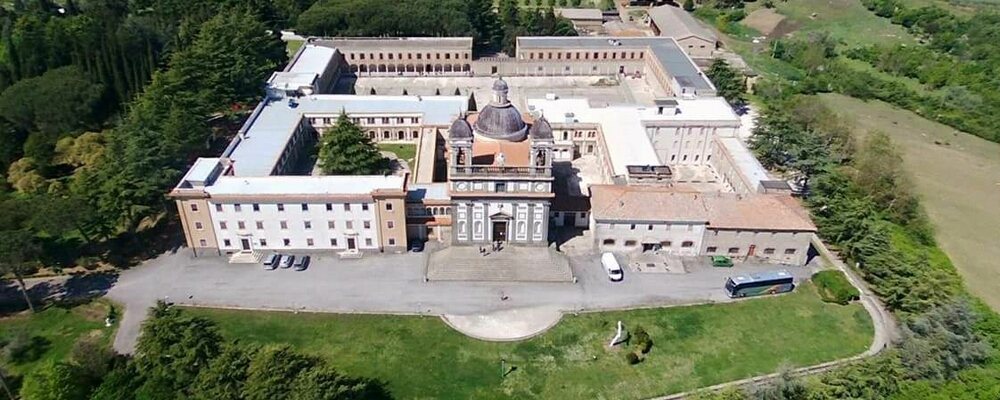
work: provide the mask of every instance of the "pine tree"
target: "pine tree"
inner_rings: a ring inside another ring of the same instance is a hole
[[[456,88],[454,95],[456,96],[460,96],[461,94],[460,89],[458,88]]]
[[[478,109],[475,97],[473,92],[470,92],[470,95],[468,101],[468,111],[473,112],[478,110]]]
[[[403,89],[402,95],[405,96],[409,95],[408,94],[407,90],[405,89]]]
[[[435,95],[439,95],[437,96],[441,95],[439,87],[437,90],[436,88]]]
[[[342,112],[335,126],[325,132],[321,138],[318,159],[319,166],[323,173],[329,175],[372,175],[388,173],[390,169],[388,161],[358,126],[347,117],[346,113]]]
[[[369,94],[372,95],[376,95],[376,91],[374,87],[373,86],[370,90]]]

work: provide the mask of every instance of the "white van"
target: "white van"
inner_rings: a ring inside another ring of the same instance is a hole
[[[601,262],[611,281],[621,281],[623,278],[623,272],[616,258],[610,253],[606,252],[601,255]]]

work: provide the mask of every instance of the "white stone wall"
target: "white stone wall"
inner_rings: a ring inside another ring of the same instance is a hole
[[[348,238],[356,238],[356,248],[363,250],[378,250],[380,241],[378,229],[381,225],[377,219],[374,202],[350,202],[350,211],[345,211],[343,202],[331,203],[332,210],[326,210],[326,203],[308,203],[308,210],[302,210],[302,202],[282,203],[285,211],[278,211],[278,203],[258,203],[259,211],[254,211],[252,203],[239,203],[240,211],[236,211],[235,203],[213,203],[210,198],[209,206],[220,250],[224,252],[242,250],[240,238],[249,238],[252,250],[344,250],[348,248]],[[369,221],[369,228],[365,228],[364,221]],[[349,220],[352,225],[351,230],[346,226]],[[239,221],[243,221],[243,229],[239,228]],[[258,229],[257,221],[261,223],[263,229]],[[284,239],[289,239],[289,245],[284,245]],[[222,206],[222,212],[218,211],[217,205]],[[281,224],[284,220],[286,228],[282,229]],[[310,227],[306,228],[306,221],[310,221]],[[224,221],[227,229],[221,229]],[[335,245],[331,243],[331,239],[337,240]],[[333,220],[333,229],[328,225]],[[312,238],[312,247],[307,243]]]
[[[642,251],[644,242],[654,241],[660,243],[661,251],[671,254],[687,256],[697,256],[701,250],[705,231],[705,224],[697,222],[692,223],[676,222],[667,223],[631,222],[595,222],[594,236],[598,250],[602,252],[627,252]]]

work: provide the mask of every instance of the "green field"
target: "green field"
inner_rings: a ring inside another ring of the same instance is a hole
[[[104,327],[104,320],[108,314],[110,303],[104,300],[99,300],[71,308],[51,306],[36,314],[25,313],[0,319],[0,337],[9,338],[15,331],[24,331],[36,341],[41,356],[34,360],[21,363],[13,363],[0,358],[0,365],[8,371],[21,375],[29,373],[39,366],[49,361],[61,361],[66,359],[71,349],[78,338],[89,335],[99,337],[110,345],[116,326]],[[121,315],[122,309],[117,311]]]
[[[325,357],[345,373],[384,380],[396,399],[534,398],[543,399],[638,399],[682,391],[775,371],[778,367],[811,365],[864,352],[872,340],[873,328],[870,318],[861,305],[838,306],[821,302],[812,284],[805,284],[792,294],[728,304],[566,315],[558,325],[539,337],[520,342],[508,343],[483,342],[455,332],[436,317],[273,313],[189,308],[191,314],[204,316],[216,321],[225,337],[260,343],[286,342],[302,350]],[[606,348],[618,319],[633,328],[641,324],[649,333],[655,344],[645,361],[633,367],[627,364],[622,350]],[[517,369],[501,379],[500,358]]]
[[[381,143],[378,143],[377,146],[379,150],[393,153],[399,158],[408,162],[411,168],[413,168],[416,155],[416,145],[412,144]]]
[[[936,229],[936,237],[942,248],[949,256],[973,292],[982,298],[996,310],[1000,310],[1000,293],[996,289],[1000,282],[1000,268],[996,265],[1000,257],[1000,247],[997,242],[1000,231],[1000,145],[922,118],[912,113],[877,101],[867,102],[844,96],[830,94],[821,96],[831,107],[857,126],[859,132],[880,130],[888,134],[903,153],[904,163],[912,178],[923,205]]]

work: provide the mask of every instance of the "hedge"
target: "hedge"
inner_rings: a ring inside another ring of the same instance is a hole
[[[812,280],[816,286],[823,301],[845,305],[860,298],[860,291],[852,285],[842,271],[836,270],[824,270],[813,275]]]

